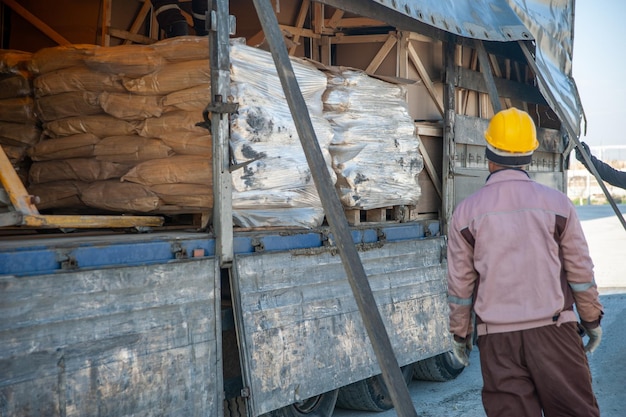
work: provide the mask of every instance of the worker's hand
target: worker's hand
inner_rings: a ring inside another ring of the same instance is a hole
[[[469,354],[472,349],[472,338],[470,334],[469,336],[464,339],[457,336],[454,337],[453,342],[453,349],[452,351],[455,358],[466,368],[469,364]]]
[[[585,332],[589,339],[584,347],[585,352],[589,352],[592,353],[599,345],[601,341],[602,335],[602,327],[598,326],[592,329],[585,327]]]
[[[580,147],[576,147],[575,151],[576,159],[580,162],[585,166],[587,166],[587,164],[581,152],[584,152],[589,156],[591,156],[590,150],[588,146],[585,142],[580,142]],[[582,147],[582,151],[581,150]]]

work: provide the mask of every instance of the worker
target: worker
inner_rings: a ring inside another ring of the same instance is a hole
[[[589,170],[589,168],[582,154],[583,151],[588,155],[595,168],[602,180],[614,186],[626,189],[626,172],[617,170],[613,168],[609,165],[601,161],[591,154],[590,150],[587,144],[583,142],[581,142],[582,151],[579,146],[576,149],[576,159],[579,161]]]
[[[450,328],[453,338],[453,354],[463,365],[468,366],[473,334],[476,330],[483,379],[482,400],[487,416],[559,416],[591,417],[601,415],[592,388],[590,370],[585,352],[593,352],[600,344],[602,333],[600,323],[603,312],[594,278],[593,267],[585,237],[574,207],[566,195],[532,180],[526,170],[538,145],[535,125],[528,113],[511,108],[497,113],[491,120],[485,133],[487,143],[486,156],[490,173],[484,186],[457,206],[450,221],[447,253],[448,261],[448,293]],[[588,341],[581,337],[581,328],[587,333]]]
[[[181,11],[178,0],[151,0],[155,15],[160,28],[164,31],[166,38],[189,35],[189,30],[187,22]],[[192,14],[194,31],[196,36],[205,36],[209,33],[206,28],[206,14],[208,6],[207,0],[192,0]]]

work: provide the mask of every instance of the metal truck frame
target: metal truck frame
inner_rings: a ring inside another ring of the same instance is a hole
[[[413,415],[404,402],[405,386],[413,377],[440,380],[455,378],[463,368],[451,358],[446,285],[446,227],[455,205],[483,183],[487,175],[483,134],[490,116],[503,107],[519,106],[536,117],[541,145],[533,157],[530,176],[565,192],[567,155],[578,139],[582,110],[571,75],[571,45],[574,2],[497,0],[461,3],[448,1],[303,0],[295,24],[279,27],[306,41],[297,53],[328,65],[342,65],[341,46],[383,43],[365,69],[369,74],[413,81],[408,100],[430,102],[415,111],[427,120],[415,120],[426,168],[420,178],[429,210],[418,207],[395,207],[353,217],[341,209],[319,166],[307,113],[290,70],[274,9],[268,0],[252,2],[275,60],[329,224],[312,230],[273,228],[239,230],[233,227],[230,189],[232,168],[228,155],[229,114],[237,109],[229,100],[229,36],[236,31],[228,0],[212,0],[208,12],[213,92],[205,113],[214,141],[215,204],[211,229],[198,231],[156,229],[146,233],[128,233],[129,229],[58,235],[34,233],[26,226],[2,238],[0,252],[0,415],[85,416],[240,416],[331,416],[338,399],[341,406],[380,412],[395,405],[400,415]],[[532,20],[547,3],[562,12],[561,33],[550,33],[550,25]],[[393,74],[377,73],[392,50]],[[4,182],[6,211],[14,211]]]

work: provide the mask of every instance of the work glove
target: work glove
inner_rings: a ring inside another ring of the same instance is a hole
[[[589,339],[584,347],[585,352],[593,353],[597,348],[601,342],[602,334],[602,327],[598,326],[592,329],[588,328],[584,328],[585,332]]]
[[[576,147],[575,152],[576,159],[580,162],[587,168],[587,164],[581,152],[585,152],[587,155],[591,157],[590,149],[589,149],[588,145],[584,142],[580,142],[580,147]]]
[[[465,367],[469,366],[469,354],[472,349],[472,338],[470,334],[469,336],[464,339],[454,335],[453,342],[453,349],[452,351],[455,358]]]

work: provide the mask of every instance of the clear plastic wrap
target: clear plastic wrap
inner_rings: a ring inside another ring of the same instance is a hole
[[[371,77],[362,71],[354,70],[344,70],[329,77],[329,87],[324,96],[324,115],[333,127],[334,138],[330,148],[334,169],[337,175],[337,186],[342,204],[346,207],[366,210],[397,205],[416,205],[421,193],[417,178],[423,167],[423,159],[419,151],[419,141],[414,132],[415,128],[405,100],[403,87]]]
[[[238,112],[231,117],[231,148],[235,163],[251,162],[242,168],[233,172],[233,207],[235,224],[245,227],[282,226],[315,227],[322,223],[324,215],[302,147],[270,53],[235,41],[231,46],[231,92],[239,107]],[[309,111],[317,139],[327,162],[329,172],[334,181],[334,173],[331,168],[328,147],[332,139],[332,128],[322,114],[322,95],[326,88],[326,76],[311,64],[299,59],[292,59],[293,69]]]

